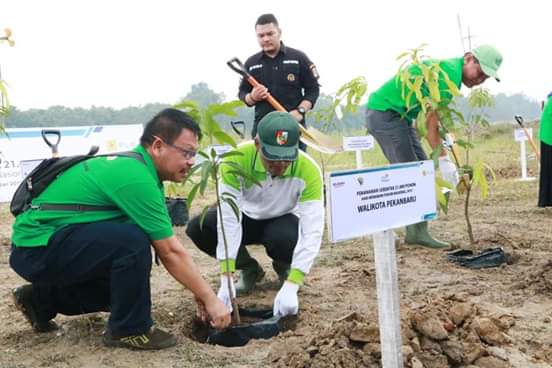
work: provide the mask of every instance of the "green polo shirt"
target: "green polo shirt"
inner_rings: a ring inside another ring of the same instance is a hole
[[[110,206],[114,206],[118,209],[105,211],[70,211],[30,209],[18,216],[13,226],[12,243],[20,247],[29,247],[46,246],[51,236],[62,227],[73,224],[111,221],[136,224],[153,240],[163,239],[174,235],[165,204],[163,188],[151,158],[142,145],[133,149],[144,157],[145,164],[133,158],[116,156],[98,157],[81,162],[70,168],[48,186],[46,190],[33,201],[34,206],[42,203],[57,204],[76,204]]]
[[[541,117],[539,134],[540,140],[548,145],[552,145],[552,94],[548,99],[546,103],[543,111]]]
[[[404,115],[406,120],[411,123],[417,116],[420,110],[419,106],[416,102],[416,97],[412,94],[410,104],[410,111],[406,110],[406,102],[402,96],[402,87],[399,79],[395,76],[382,85],[380,88],[371,94],[366,107],[373,110],[384,111],[391,110]],[[443,60],[439,60],[439,64],[443,71],[447,74],[449,79],[459,88],[461,87],[462,77],[462,70],[464,62],[464,58],[461,57]],[[441,74],[439,80],[439,90],[441,97],[441,103],[444,107],[451,102],[453,97],[446,83],[443,75]],[[410,73],[416,75],[420,75],[420,69],[414,66],[410,66]],[[424,96],[430,95],[428,90],[424,85],[422,92]],[[404,96],[408,95],[409,89],[407,88]]]

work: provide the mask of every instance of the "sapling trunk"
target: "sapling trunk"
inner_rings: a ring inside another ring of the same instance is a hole
[[[218,164],[217,169],[214,176],[215,178],[215,183],[217,202],[217,206],[219,217],[219,222],[220,222],[225,254],[226,270],[227,281],[228,285],[227,286],[230,293],[231,302],[233,310],[234,323],[237,325],[241,324],[237,301],[233,294],[232,290],[232,280],[231,282],[232,274],[230,271],[230,264],[228,247],[227,240],[225,233],[224,224],[222,217],[222,212],[220,196],[219,188],[218,171]]]
[[[471,191],[472,188],[470,183],[466,180],[467,185],[465,202],[464,205],[464,213],[467,225],[468,234],[470,239],[470,244],[473,246],[475,243],[471,222],[469,216],[469,203]]]

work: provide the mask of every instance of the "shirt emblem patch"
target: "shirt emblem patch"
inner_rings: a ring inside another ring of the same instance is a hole
[[[294,82],[296,78],[294,74],[292,73],[291,73],[287,75],[287,80],[290,82]]]

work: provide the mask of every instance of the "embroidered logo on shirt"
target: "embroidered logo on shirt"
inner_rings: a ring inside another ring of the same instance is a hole
[[[287,75],[287,80],[290,82],[294,82],[295,80],[296,79],[294,74],[292,73],[291,73]]]
[[[287,144],[288,140],[288,133],[287,131],[279,130],[276,133],[276,143],[279,145],[283,145]]]

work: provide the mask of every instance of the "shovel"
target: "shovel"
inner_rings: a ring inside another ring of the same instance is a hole
[[[523,130],[536,156],[538,161],[540,162],[540,155],[537,149],[536,145],[533,140],[532,137],[527,129],[524,125],[524,121],[523,117],[519,115],[515,115],[514,117],[516,121],[520,126]]]
[[[42,137],[45,142],[51,149],[52,153],[52,157],[59,157],[58,146],[60,142],[61,137],[61,133],[60,130],[54,129],[42,129],[41,132]],[[58,137],[52,139],[54,140],[50,140],[49,136],[52,137]]]
[[[241,138],[245,138],[245,125],[244,121],[230,121],[231,126],[234,132]],[[241,128],[238,127],[241,126]]]
[[[334,139],[312,127],[306,128],[298,123],[301,133],[301,141],[319,152],[332,154],[344,151],[342,145],[334,140]],[[258,81],[246,71],[244,66],[238,58],[234,58],[227,62],[227,64],[230,68],[239,74],[248,81],[250,85],[254,87],[260,84]],[[276,111],[287,112],[285,108],[269,93],[266,99],[268,102]]]

